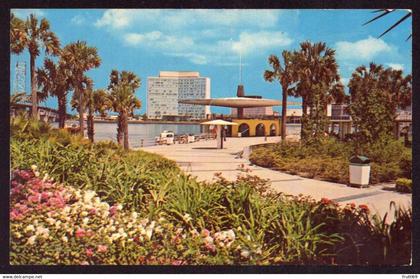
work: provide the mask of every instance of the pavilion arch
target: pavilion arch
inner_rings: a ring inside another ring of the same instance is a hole
[[[260,124],[256,125],[255,131],[255,135],[258,136],[263,136],[267,135],[265,133],[265,125],[262,123],[258,123]]]
[[[270,136],[276,136],[276,131],[277,133],[276,129],[277,131],[277,126],[275,124],[271,124],[270,127]]]
[[[241,133],[241,137],[249,137],[250,135],[250,128],[248,124],[244,123],[243,123],[239,125],[238,132]]]

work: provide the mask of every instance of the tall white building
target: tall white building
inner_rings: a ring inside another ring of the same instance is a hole
[[[210,98],[210,78],[200,76],[198,72],[175,72],[161,71],[158,77],[148,77],[147,94],[147,116],[151,119],[161,119],[165,116],[182,116],[194,119],[204,119],[210,112],[209,106],[205,106],[184,104],[179,104],[178,100],[184,99],[205,98]]]

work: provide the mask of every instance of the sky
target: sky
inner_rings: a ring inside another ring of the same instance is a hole
[[[31,13],[49,20],[52,31],[56,33],[62,46],[80,40],[97,49],[102,61],[100,67],[85,73],[94,80],[94,88],[106,88],[109,83],[109,76],[112,69],[131,71],[141,78],[142,85],[135,93],[142,102],[142,108],[135,113],[142,114],[146,112],[147,76],[158,76],[159,71],[197,71],[201,76],[211,78],[211,98],[236,96],[237,85],[242,81],[246,94],[260,95],[264,98],[281,99],[281,90],[279,84],[266,82],[263,78],[264,71],[271,68],[267,61],[270,54],[281,55],[282,50],[298,50],[300,42],[307,40],[314,42],[324,41],[328,47],[336,50],[336,56],[342,81],[346,85],[356,67],[374,62],[385,66],[403,70],[405,74],[411,74],[412,66],[412,41],[405,39],[411,34],[412,26],[411,18],[381,38],[377,37],[405,14],[406,10],[397,11],[365,26],[362,24],[378,15],[371,10],[294,10],[284,9],[258,10],[150,9],[17,9],[13,10],[17,17],[24,19]],[[26,51],[19,55],[11,55],[10,75],[11,91],[14,87],[15,71],[14,67],[17,61],[25,61],[29,66],[29,55]],[[53,97],[40,104],[56,108],[58,103]],[[211,107],[213,113],[230,113],[228,108]],[[41,54],[36,61],[37,67],[41,67],[45,56]],[[28,65],[26,88],[30,93],[29,70]],[[242,61],[242,78],[240,81],[240,56]]]

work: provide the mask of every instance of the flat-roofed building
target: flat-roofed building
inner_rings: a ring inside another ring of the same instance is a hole
[[[203,119],[210,114],[210,106],[200,106],[188,104],[179,104],[178,101],[184,99],[210,98],[210,78],[206,77],[200,77],[199,72],[183,72],[161,71],[158,77],[148,77],[147,92],[147,117],[153,119],[161,119],[164,117],[182,116],[192,119]]]

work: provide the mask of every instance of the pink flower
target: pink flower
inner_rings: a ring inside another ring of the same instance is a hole
[[[113,205],[115,206],[111,206],[109,210],[110,215],[112,216],[116,214],[117,212],[117,206]]]
[[[75,235],[77,238],[81,238],[85,236],[86,234],[85,230],[84,230],[80,228],[76,230]]]
[[[32,203],[39,203],[41,200],[41,195],[38,193],[36,193],[28,197],[28,201]]]
[[[92,248],[87,248],[86,250],[86,254],[88,257],[92,257],[94,253]]]
[[[13,209],[10,213],[10,219],[13,220],[18,220],[22,219],[23,215],[20,213],[18,209]]]
[[[369,211],[369,209],[367,205],[363,204],[362,204],[358,206],[360,207],[358,208],[360,208],[362,212],[364,212],[368,213]]]
[[[174,262],[173,260],[171,264],[174,265],[182,265],[182,261],[180,260],[174,260]]]
[[[48,198],[52,195],[51,192],[42,192],[41,197],[41,199],[45,201],[49,199]]]
[[[107,252],[107,248],[108,249],[106,245],[98,245],[97,250],[99,253],[103,253]]]
[[[89,214],[91,215],[95,215],[96,214],[96,210],[97,209],[93,208],[89,210]]]
[[[215,245],[210,243],[206,243],[205,246],[206,249],[211,252],[215,252],[216,251],[216,247]]]

